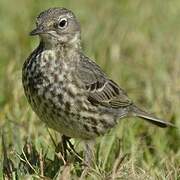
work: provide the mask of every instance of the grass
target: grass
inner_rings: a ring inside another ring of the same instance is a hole
[[[61,6],[72,9],[78,17],[81,23],[82,29],[82,34],[83,48],[87,55],[95,60],[105,71],[109,76],[127,90],[130,97],[136,102],[150,111],[174,123],[178,128],[173,128],[161,129],[137,119],[125,119],[120,122],[119,125],[106,135],[96,140],[95,157],[95,163],[93,168],[85,179],[164,179],[176,180],[180,179],[180,88],[180,31],[179,33],[180,25],[179,21],[180,13],[180,2],[177,0],[168,1],[168,0],[145,1],[141,0],[134,1],[126,0],[97,1],[93,0],[80,1],[64,0],[61,1],[19,0],[10,1],[0,0],[0,32],[1,36],[0,47],[0,129],[4,137],[5,151],[0,145],[0,155],[2,161],[0,163],[0,177],[3,177],[3,161],[5,166],[14,164],[14,168],[8,172],[4,172],[8,180],[8,174],[10,174],[18,179],[36,179],[43,177],[47,179],[77,179],[81,177],[83,180],[82,173],[83,169],[80,161],[73,155],[69,154],[69,163],[64,165],[61,157],[54,145],[50,135],[50,133],[55,141],[56,147],[60,140],[59,135],[52,130],[48,130],[46,126],[41,122],[37,118],[28,105],[24,95],[21,83],[21,70],[23,62],[28,55],[37,45],[38,39],[29,37],[28,33],[34,26],[34,19],[39,12],[50,7]],[[80,140],[73,140],[71,140],[79,154],[82,154],[83,144]]]

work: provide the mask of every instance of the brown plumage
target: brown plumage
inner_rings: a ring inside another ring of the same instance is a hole
[[[80,26],[75,16],[71,11],[64,8],[51,8],[41,13],[37,18],[37,28],[31,32],[31,35],[40,35],[40,44],[31,54],[24,64],[22,77],[25,94],[32,108],[42,121],[44,121],[50,127],[67,136],[84,139],[92,139],[107,132],[107,130],[115,126],[119,119],[130,116],[140,117],[152,123],[161,127],[166,127],[173,124],[162,120],[153,116],[137,107],[129,98],[124,90],[120,88],[117,84],[107,77],[107,76],[97,64],[83,54],[81,47],[80,36]]]

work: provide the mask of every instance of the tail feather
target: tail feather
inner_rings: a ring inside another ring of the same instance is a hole
[[[145,120],[150,122],[151,123],[163,128],[170,126],[174,126],[172,123],[165,121],[161,119],[157,118],[154,116],[148,113],[143,110],[142,110],[136,106],[134,105],[132,105],[131,108],[130,113],[131,111],[131,115],[145,119]]]

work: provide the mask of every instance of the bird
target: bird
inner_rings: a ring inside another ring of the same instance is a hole
[[[39,36],[40,41],[37,47],[24,62],[22,70],[22,82],[24,89],[25,95],[30,105],[37,116],[51,128],[63,135],[70,138],[76,138],[81,139],[87,142],[105,134],[111,129],[116,126],[120,120],[129,117],[134,117],[141,118],[153,124],[163,128],[174,125],[172,123],[156,117],[137,106],[128,96],[125,90],[121,88],[118,84],[111,79],[107,75],[95,61],[87,57],[83,52],[81,44],[81,31],[80,24],[74,13],[70,10],[62,7],[54,7],[43,11],[36,17],[36,28],[30,32],[30,36]]]

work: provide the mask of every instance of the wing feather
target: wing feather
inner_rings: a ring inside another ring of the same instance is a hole
[[[128,106],[133,103],[132,102],[128,97],[124,90],[119,87],[115,82],[109,79],[106,75],[101,69],[100,67],[86,57],[82,55],[78,68],[78,78],[80,78],[83,83],[88,95],[88,101],[92,103],[94,105],[99,105],[114,108],[118,108]]]

